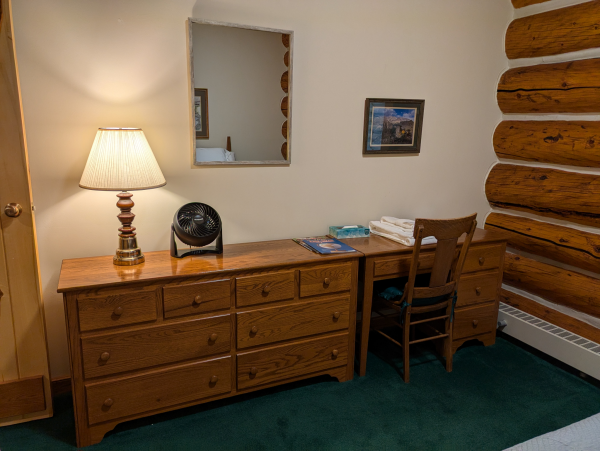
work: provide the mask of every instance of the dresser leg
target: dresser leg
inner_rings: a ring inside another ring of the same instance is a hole
[[[80,446],[87,446],[91,445],[96,444],[102,441],[106,433],[112,431],[119,422],[110,422],[112,423],[107,423],[99,425],[91,426],[89,428],[89,432],[88,436],[90,439],[90,443],[85,445],[77,445]]]
[[[374,265],[372,259],[367,258],[365,264],[365,273],[363,287],[363,299],[360,337],[359,352],[359,376],[365,376],[366,372],[366,367],[368,346],[371,316],[373,291],[373,277],[372,277]]]
[[[352,377],[348,378],[346,368],[345,366],[343,367],[337,368],[333,370],[329,373],[330,376],[335,378],[340,382],[344,382],[350,380],[352,380]]]

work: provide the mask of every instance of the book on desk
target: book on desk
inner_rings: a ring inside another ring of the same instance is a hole
[[[336,254],[357,252],[357,250],[333,237],[327,236],[318,236],[316,237],[298,238],[294,238],[293,241],[311,251],[320,254]]]

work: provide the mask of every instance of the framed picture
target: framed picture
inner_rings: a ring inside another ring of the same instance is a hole
[[[195,125],[195,129],[196,139],[208,139],[209,137],[208,103],[208,98],[207,89],[195,88],[194,91],[194,103]]]
[[[420,153],[420,149],[424,106],[425,100],[411,100],[367,98],[365,104],[365,111],[363,145],[363,155],[378,154]]]

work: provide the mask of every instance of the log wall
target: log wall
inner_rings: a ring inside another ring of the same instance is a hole
[[[516,19],[510,24],[506,35],[505,48],[508,59],[529,58],[562,55],[562,62],[512,68],[503,74],[497,88],[498,105],[503,113],[524,115],[526,119],[502,121],[494,132],[493,147],[499,159],[512,160],[520,164],[497,163],[490,172],[485,184],[486,195],[491,206],[497,210],[486,218],[485,228],[509,232],[509,252],[505,257],[504,283],[547,300],[600,318],[600,171],[600,122],[580,117],[562,121],[544,119],[542,114],[600,114],[600,58],[576,60],[566,53],[600,47],[600,0],[594,0],[580,4]],[[600,343],[600,330],[541,305],[532,299],[504,290],[500,300]],[[516,9],[542,2],[544,0],[512,0]],[[519,212],[534,215],[535,219],[522,216]],[[561,225],[553,223],[554,219],[562,220]],[[515,253],[527,253],[527,257]]]

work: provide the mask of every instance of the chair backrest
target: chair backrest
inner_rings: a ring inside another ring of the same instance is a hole
[[[453,219],[416,219],[414,230],[415,243],[409,277],[405,290],[407,290],[408,301],[410,304],[413,298],[428,298],[453,293],[463,268],[464,262],[477,224],[476,213],[466,217]],[[430,279],[429,287],[414,287],[415,279],[418,271],[421,242],[423,238],[433,236],[438,240]],[[455,252],[458,240],[463,234],[467,234],[461,249],[460,253]]]

